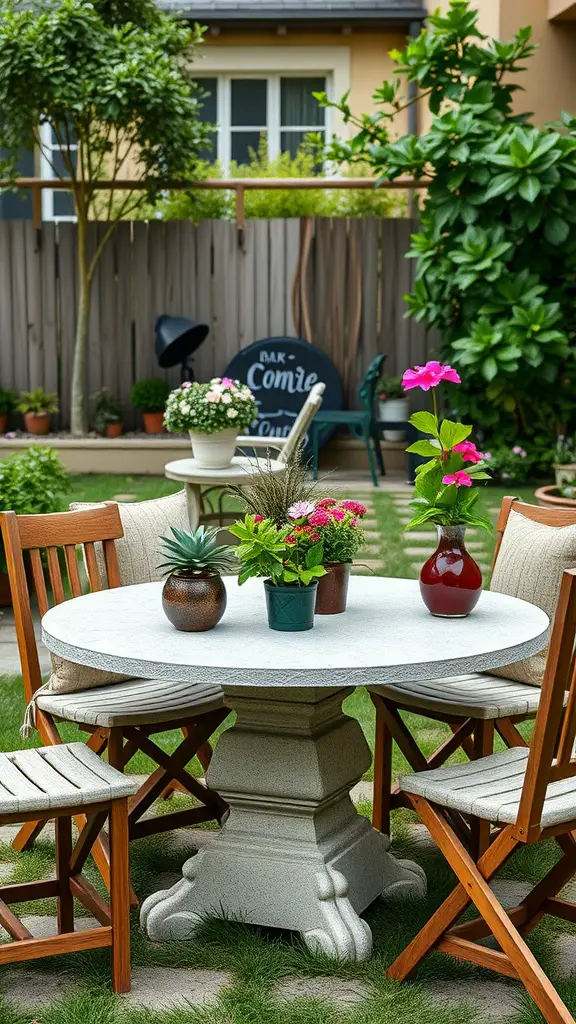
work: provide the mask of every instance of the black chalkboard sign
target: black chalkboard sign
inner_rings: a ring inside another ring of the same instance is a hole
[[[326,386],[323,398],[323,409],[341,409],[343,395],[341,378],[330,358],[315,346],[302,340],[288,337],[274,337],[255,342],[238,353],[226,368],[225,375],[248,384],[254,394],[259,410],[257,423],[251,426],[250,433],[263,437],[286,437],[312,386],[322,381]],[[324,444],[333,433],[334,427],[328,427],[320,433],[320,443]]]

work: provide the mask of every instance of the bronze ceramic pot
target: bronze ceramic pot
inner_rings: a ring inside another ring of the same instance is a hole
[[[226,589],[221,577],[217,574],[203,577],[191,574],[173,573],[167,579],[163,587],[162,602],[164,613],[177,630],[194,632],[210,630],[215,627],[225,612],[227,601]]]
[[[327,571],[325,576],[319,578],[317,591],[315,613],[322,615],[338,614],[346,611],[348,584],[352,562],[328,563],[324,567]]]

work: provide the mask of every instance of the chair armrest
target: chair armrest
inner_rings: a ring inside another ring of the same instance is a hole
[[[236,447],[248,447],[264,449],[270,448],[280,450],[286,445],[286,438],[263,438],[256,436],[246,435],[240,436],[236,439]]]

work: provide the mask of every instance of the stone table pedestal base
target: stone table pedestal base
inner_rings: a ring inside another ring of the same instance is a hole
[[[422,869],[412,862],[395,860],[388,851],[389,839],[373,829],[368,820],[358,814],[350,798],[350,791],[370,765],[370,752],[358,723],[342,713],[341,705],[350,690],[239,687],[226,689],[226,703],[237,713],[236,725],[220,737],[208,773],[208,783],[229,802],[230,816],[211,845],[184,864],[183,879],[170,889],[150,896],[142,906],[142,921],[151,939],[188,939],[204,917],[213,916],[299,932],[308,946],[344,960],[360,960],[370,956],[372,939],[369,927],[358,915],[380,895],[418,896],[425,894],[426,882]]]

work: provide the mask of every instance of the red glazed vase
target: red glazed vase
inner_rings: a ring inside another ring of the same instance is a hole
[[[437,525],[438,545],[436,550],[423,566],[420,575],[420,588],[423,601],[431,614],[444,617],[465,617],[474,609],[480,597],[482,586],[482,576],[479,567],[467,550],[464,542],[465,526],[448,527]]]

